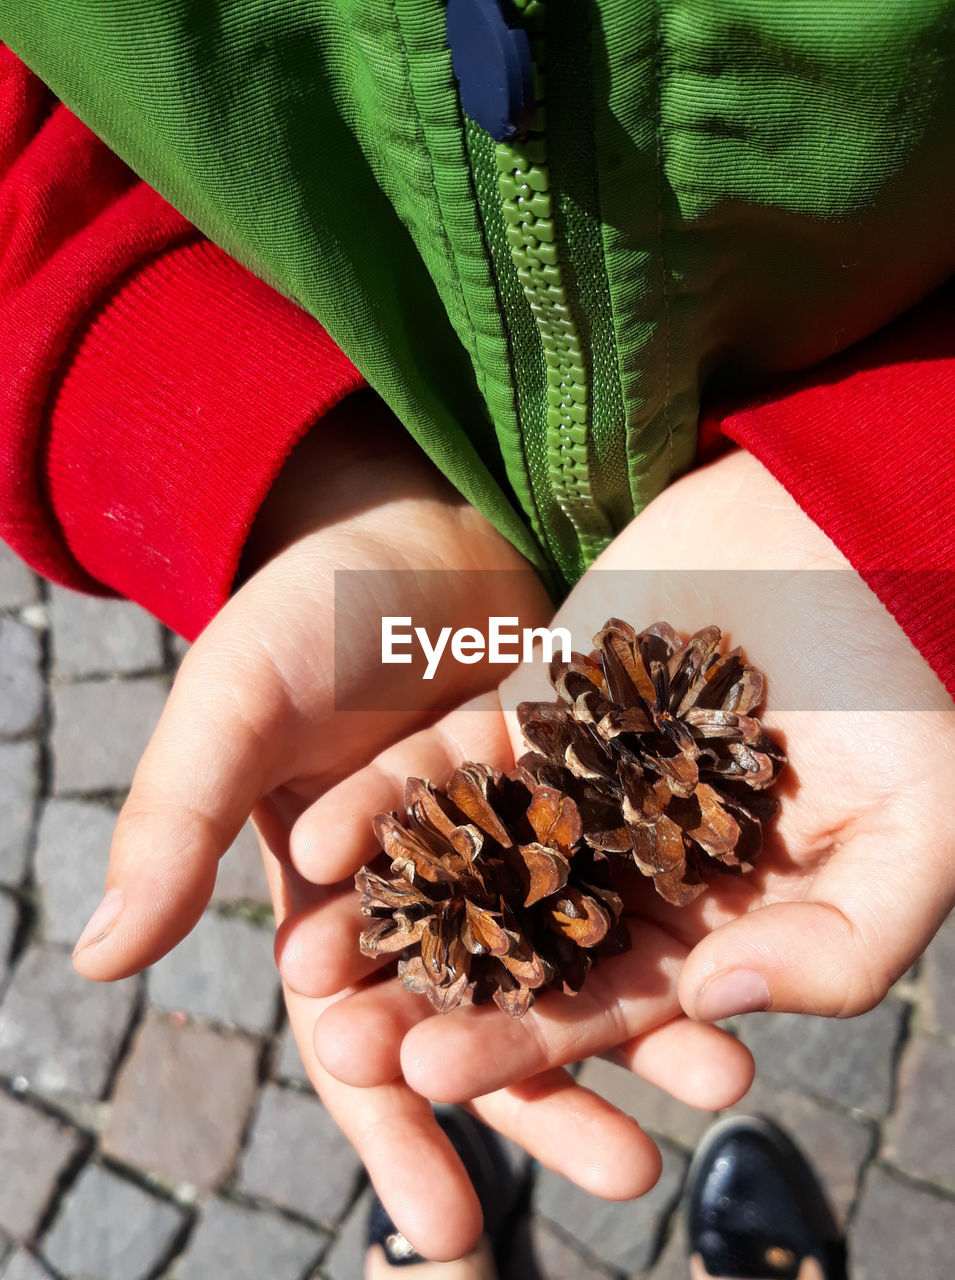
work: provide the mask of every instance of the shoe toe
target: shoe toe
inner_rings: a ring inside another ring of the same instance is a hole
[[[781,1130],[763,1119],[723,1122],[700,1150],[691,1177],[689,1220],[691,1250],[699,1254],[709,1274],[736,1279],[767,1277],[796,1280],[803,1260],[813,1256],[823,1265],[838,1234],[824,1197],[802,1155]]]

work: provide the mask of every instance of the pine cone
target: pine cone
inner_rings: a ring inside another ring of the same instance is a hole
[[[711,625],[683,643],[670,625],[660,622],[641,632],[613,618],[595,638],[596,649],[589,657],[574,652],[569,663],[552,662],[549,678],[560,699],[557,703],[522,703],[517,709],[524,736],[534,751],[520,762],[534,777],[573,796],[583,817],[584,838],[595,851],[630,855],[664,899],[679,906],[691,902],[704,888],[709,870],[748,871],[761,846],[762,824],[777,810],[776,802],[760,793],[773,784],[786,758],[751,713],[762,702],[764,683],[761,673],[744,662],[738,648],[724,657],[719,654],[720,629]]]
[[[445,1013],[461,1004],[495,1002],[514,1017],[522,1017],[542,988],[555,987],[571,994],[579,990],[596,954],[622,953],[630,945],[619,896],[611,890],[607,855],[581,844],[581,820],[574,800],[518,771],[505,776],[481,764],[467,764],[456,770],[444,792],[417,778],[407,781],[405,826],[392,814],[378,814],[374,830],[391,862],[391,876],[381,876],[365,866],[356,877],[363,914],[374,920],[360,937],[365,955],[400,951],[399,972],[407,989],[427,995],[435,1009]]]

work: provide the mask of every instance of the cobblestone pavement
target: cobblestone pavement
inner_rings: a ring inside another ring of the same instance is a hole
[[[222,866],[214,904],[189,940],[144,976],[107,987],[84,983],[69,967],[70,947],[99,896],[113,818],[176,666],[177,645],[137,608],[43,587],[0,547],[0,1280],[150,1280],[359,1280],[366,1188],[359,1164],[308,1087],[284,1022],[271,956],[270,918],[254,840],[245,831]],[[843,1023],[772,1014],[741,1021],[739,1031],[758,1059],[760,1080],[742,1106],[779,1116],[825,1174],[831,1197],[850,1233],[852,1280],[943,1280],[955,1234],[955,917],[887,1003],[863,1018]],[[508,1280],[594,1280],[631,1275],[686,1280],[679,1203],[689,1155],[709,1120],[599,1059],[583,1064],[582,1079],[639,1118],[664,1146],[664,1175],[650,1196],[631,1204],[610,1204],[590,1198],[550,1172],[528,1170]]]

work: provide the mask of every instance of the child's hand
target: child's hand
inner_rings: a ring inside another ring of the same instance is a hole
[[[411,711],[340,712],[335,709],[380,670],[381,611],[400,611],[451,624],[468,609],[473,582],[465,573],[456,599],[457,574],[418,575],[401,570],[513,570],[487,574],[488,606],[535,626],[547,617],[552,605],[535,574],[502,535],[454,492],[374,396],[353,396],[296,449],[263,507],[246,548],[247,582],[213,620],[185,657],[158,726],[144,754],[117,823],[107,881],[108,907],[122,909],[109,921],[101,917],[76,949],[76,968],[92,979],[116,979],[156,961],[193,927],[209,900],[220,858],[258,802],[267,795],[286,813],[297,813],[395,739],[494,682],[494,668],[445,663],[421,689],[420,704]],[[348,637],[348,663],[335,663],[335,571],[344,569],[394,571],[401,602],[354,590],[340,608],[337,624]],[[380,708],[389,707],[389,689],[375,690]],[[441,597],[429,598],[435,582]]]
[[[461,1256],[472,1248],[481,1230],[480,1210],[466,1175],[433,1118],[429,1101],[387,1070],[377,1084],[352,1085],[337,1078],[320,1063],[312,1033],[322,1012],[355,989],[347,986],[325,998],[302,994],[310,990],[327,991],[346,982],[350,969],[359,983],[370,967],[357,956],[358,904],[350,879],[332,890],[332,900],[324,900],[322,890],[301,880],[287,863],[288,826],[267,810],[259,818],[270,881],[280,923],[277,951],[284,974],[286,1006],[306,1071],[331,1113],[355,1146],[393,1220],[423,1256],[444,1259]],[[468,1109],[544,1164],[596,1195],[624,1200],[646,1193],[658,1179],[661,1163],[659,1152],[637,1123],[604,1099],[577,1084],[569,1070],[549,1069],[471,1100]],[[656,1032],[622,1045],[615,1056],[623,1064],[656,1080],[702,1108],[721,1107],[741,1097],[753,1075],[747,1050],[720,1031],[682,1018]],[[672,972],[662,981],[651,980],[644,1005],[647,1021],[677,1013]],[[375,1039],[392,1040],[397,1034],[391,1011],[382,1027],[371,1027],[367,1042],[358,1046],[372,1072],[380,1066]],[[681,1064],[673,1079],[663,1081],[658,1068],[665,1056]],[[490,1042],[479,1047],[483,1060],[493,1060],[494,1046]],[[353,1066],[363,1075],[361,1055]]]
[[[922,951],[955,899],[955,829],[949,776],[955,752],[955,714],[945,690],[883,607],[828,540],[757,462],[735,453],[673,485],[631,524],[579,585],[558,617],[584,642],[614,613],[641,627],[663,618],[687,633],[715,621],[769,677],[765,726],[786,748],[791,764],[779,789],[784,807],[771,825],[755,874],[722,879],[691,908],[680,911],[665,904],[639,875],[632,876],[631,917],[634,951],[599,966],[578,998],[547,995],[517,1024],[491,1006],[432,1017],[425,1002],[391,981],[367,987],[324,1013],[315,1032],[319,1058],[339,1078],[371,1086],[398,1074],[427,1098],[467,1099],[590,1053],[613,1050],[680,1095],[696,1074],[729,1091],[743,1079],[743,1066],[714,1038],[688,1056],[684,1038],[705,1028],[678,1020],[644,1037],[637,1055],[632,1037],[678,1012],[675,992],[686,1013],[704,1022],[760,1007],[846,1017],[871,1008]],[[338,827],[360,793],[369,809],[395,806],[406,773],[442,781],[463,755],[503,765],[522,747],[511,715],[509,737],[494,707],[482,714],[465,710],[388,751],[368,769],[329,793],[298,821],[292,849],[308,847],[313,832]],[[373,853],[364,818],[323,855],[330,877],[340,878]],[[302,975],[315,972],[309,934],[321,935],[323,907],[285,927]],[[505,702],[551,696],[538,673],[519,674],[504,686]],[[773,583],[745,570],[781,570]],[[665,570],[658,575],[604,570]],[[730,573],[689,575],[688,568]]]
[[[552,605],[534,573],[503,537],[457,495],[373,397],[354,397],[295,452],[261,514],[246,555],[252,576],[194,645],[185,660],[117,823],[108,873],[106,905],[74,957],[78,971],[98,981],[119,978],[154,962],[191,930],[210,897],[218,862],[255,805],[274,843],[285,822],[395,739],[497,679],[494,668],[443,663],[414,712],[339,713],[335,709],[335,691],[344,698],[379,665],[381,599],[355,599],[348,622],[353,661],[347,674],[333,669],[333,580],[335,569],[511,570],[487,575],[488,609],[532,625],[546,623]],[[452,1257],[468,1251],[480,1230],[480,1211],[462,1166],[421,1097],[398,1085],[373,1092],[352,1089],[324,1076],[308,1051],[305,1062],[333,1115],[355,1144],[395,1216],[417,1244],[437,1256]],[[502,1122],[518,1139],[541,1127],[574,1129],[592,1123],[604,1134],[609,1158],[622,1164],[629,1194],[634,1177],[625,1147],[642,1139],[635,1126],[598,1099],[579,1113],[569,1113],[566,1084],[556,1076],[541,1083],[539,1104]],[[463,574],[457,599],[454,574],[424,575],[415,597],[403,573],[399,589],[407,594],[390,613],[414,613],[420,622],[468,620],[474,578]],[[297,878],[269,856],[268,867],[280,921],[299,888]],[[300,1044],[308,1045],[317,1012],[313,1002],[291,999],[290,1012]],[[355,895],[351,882],[325,897],[332,914]],[[625,1138],[615,1142],[611,1128],[620,1119]],[[302,1150],[289,1158],[314,1161],[316,1153]],[[656,1176],[652,1162],[635,1189]],[[426,595],[431,583],[440,587],[440,599]],[[329,964],[335,965],[334,942],[328,943]],[[382,706],[388,706],[388,690],[378,690]]]

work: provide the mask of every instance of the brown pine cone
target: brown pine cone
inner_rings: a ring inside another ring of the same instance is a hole
[[[595,638],[596,649],[589,657],[574,652],[569,663],[552,662],[549,678],[560,699],[555,703],[523,703],[517,708],[523,734],[534,751],[520,762],[537,779],[574,796],[582,815],[585,840],[598,852],[629,854],[665,900],[680,906],[691,902],[704,888],[709,870],[748,870],[762,843],[762,823],[776,811],[776,801],[760,793],[773,784],[786,758],[751,713],[762,702],[764,683],[761,673],[743,661],[739,648],[722,657],[718,651],[721,634],[717,626],[706,627],[684,644],[671,626],[660,622],[639,633],[622,621],[612,618]]]
[[[630,945],[619,896],[611,890],[607,856],[581,843],[581,820],[574,800],[518,771],[506,776],[480,764],[467,764],[456,770],[443,792],[416,778],[407,781],[405,825],[393,814],[378,814],[374,830],[391,862],[391,875],[381,876],[365,866],[356,877],[363,914],[373,919],[360,938],[365,955],[400,951],[399,972],[407,989],[427,995],[435,1009],[445,1013],[461,1004],[495,1002],[514,1017],[522,1017],[542,988],[555,987],[571,994],[579,990],[595,955],[624,952]]]

